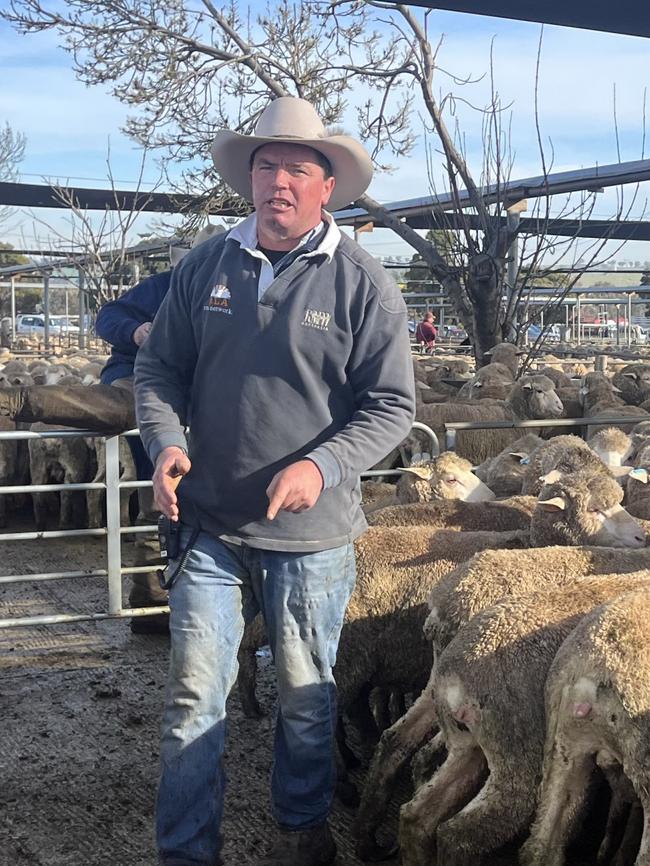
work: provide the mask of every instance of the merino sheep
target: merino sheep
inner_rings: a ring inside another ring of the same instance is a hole
[[[638,406],[646,400],[650,398],[650,365],[644,364],[635,363],[627,365],[613,376],[613,385],[618,388],[625,403],[632,405]]]
[[[607,602],[586,616],[560,647],[548,675],[546,685],[546,740],[542,783],[539,796],[539,807],[530,837],[522,850],[521,861],[526,866],[565,866],[565,848],[583,813],[593,771],[597,765],[618,768],[633,787],[632,795],[639,798],[642,810],[642,845],[635,862],[636,866],[647,866],[650,862],[650,767],[647,756],[650,739],[650,637],[648,631],[650,616],[650,586],[647,585]],[[615,846],[609,826],[599,849],[598,862],[604,862]]]
[[[631,458],[635,450],[630,436],[615,427],[608,427],[598,432],[590,437],[587,444],[610,469],[623,466],[627,460]]]
[[[422,464],[405,467],[392,494],[384,499],[376,501],[364,510],[367,515],[384,508],[400,504],[426,502],[436,500],[457,499],[474,502],[490,500],[494,498],[493,492],[478,478],[472,472],[472,466],[468,461],[452,452],[445,452],[433,460]]]
[[[550,366],[544,365],[537,369],[538,373],[546,376],[553,381],[556,391],[560,389],[572,389],[574,386],[569,376],[560,369]]]
[[[574,472],[578,470],[588,471],[593,474],[600,473],[612,476],[603,462],[583,440],[573,435],[563,435],[555,438],[541,445],[532,453],[522,481],[521,492],[525,495],[538,495],[544,483],[544,478],[551,473],[561,473]]]
[[[369,524],[375,526],[427,526],[431,528],[454,529],[458,531],[491,531],[499,532],[529,529],[532,512],[536,504],[536,498],[519,496],[505,500],[486,502],[466,502],[461,500],[432,502],[401,505],[383,508],[369,515]]]
[[[434,679],[434,701],[448,754],[445,763],[400,812],[400,838],[403,866],[430,866],[432,849],[437,846],[438,862],[450,866],[474,866],[483,855],[498,848],[526,830],[535,809],[544,742],[544,682],[558,648],[585,615],[604,602],[640,586],[650,587],[650,570],[630,575],[610,575],[591,580],[585,579],[556,590],[503,600],[482,612],[465,625],[439,658]]]
[[[361,481],[361,497],[363,506],[367,506],[379,501],[392,497],[395,491],[395,485],[391,483],[379,481],[367,480]]]
[[[509,368],[513,379],[517,377],[519,365],[519,357],[525,353],[515,345],[510,343],[501,343],[482,353],[489,358],[492,364],[497,363],[504,365]]]
[[[506,399],[514,381],[511,371],[506,365],[498,363],[491,363],[479,369],[471,380],[465,383],[457,393],[458,400],[499,399]]]
[[[601,532],[599,519],[590,511],[607,507],[612,490],[606,485],[607,503],[587,496],[584,489],[589,480],[578,480],[575,506],[569,504],[576,485],[569,481],[563,494],[567,500],[566,515],[562,509],[557,527],[545,520],[553,515],[543,511],[544,504],[540,502],[531,522],[542,521],[536,528],[537,541],[547,543],[549,548],[515,551],[486,551],[448,574],[433,585],[429,598],[431,611],[425,625],[426,635],[432,640],[437,651],[445,647],[462,626],[480,611],[505,596],[526,593],[543,586],[557,586],[575,577],[602,571],[633,571],[650,566],[650,550],[633,551],[577,547],[553,547],[556,543],[578,545],[599,543],[612,544],[612,536]],[[388,805],[398,771],[435,732],[436,716],[428,687],[404,716],[383,734],[368,773],[355,827],[358,855],[372,859],[382,855],[382,850],[376,843],[374,836]],[[636,547],[643,546],[644,536],[637,523],[629,518],[622,521],[623,531],[615,543]],[[621,490],[613,479],[608,480],[620,498]],[[548,496],[557,490],[549,489]],[[547,536],[542,539],[542,528]]]
[[[514,496],[521,493],[523,481],[531,454],[544,442],[541,438],[533,434],[528,434],[515,441],[494,457],[486,461],[474,470],[475,474],[491,489],[498,498],[503,497]]]
[[[602,405],[603,409],[625,405],[625,401],[619,396],[619,389],[615,387],[607,375],[601,372],[592,372],[585,375],[582,379],[579,391],[581,401],[585,415],[593,415],[598,414],[597,408]]]
[[[642,519],[650,519],[650,490],[648,483],[650,476],[650,442],[640,449],[634,460],[634,467],[627,477],[626,490],[626,504],[631,514]]]
[[[486,400],[467,403],[449,403],[418,406],[416,414],[417,420],[426,424],[434,430],[440,442],[444,442],[444,424],[453,421],[503,421],[532,420],[559,417],[563,410],[562,404],[555,392],[551,381],[543,376],[527,376],[515,383],[506,401]],[[475,465],[482,463],[489,458],[495,456],[510,444],[520,438],[517,429],[494,429],[474,431],[459,431],[456,440],[456,451]]]

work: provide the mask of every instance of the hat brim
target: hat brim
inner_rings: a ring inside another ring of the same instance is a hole
[[[365,149],[351,137],[338,135],[330,136],[325,139],[310,139],[281,137],[261,137],[249,136],[222,129],[216,136],[211,147],[211,153],[214,164],[225,183],[249,202],[253,201],[249,166],[252,153],[263,145],[273,143],[296,144],[313,148],[324,155],[331,164],[336,184],[326,208],[330,211],[340,210],[357,200],[368,189],[373,172],[371,159]]]

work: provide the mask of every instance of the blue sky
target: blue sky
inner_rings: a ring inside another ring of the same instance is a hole
[[[4,85],[0,91],[0,120],[27,134],[26,157],[21,167],[23,181],[39,183],[45,177],[91,186],[106,186],[106,154],[110,139],[112,173],[122,187],[137,179],[140,161],[138,149],[120,131],[128,111],[104,89],[86,87],[75,79],[70,57],[57,46],[57,36],[49,33],[20,36],[0,20],[0,75]],[[544,139],[552,139],[555,171],[618,161],[613,122],[613,90],[616,86],[618,126],[622,160],[641,159],[644,91],[650,66],[650,43],[640,38],[555,27],[545,27],[539,91],[540,118]],[[512,142],[516,157],[512,178],[533,175],[540,172],[533,113],[534,80],[539,24],[436,11],[429,17],[429,31],[434,42],[442,32],[446,36],[440,56],[441,66],[462,77],[482,75],[488,67],[490,44],[494,38],[495,83],[504,103],[512,103]],[[429,193],[422,144],[409,159],[401,159],[393,174],[376,176],[369,192],[384,202]],[[19,214],[2,238],[17,244],[48,234],[42,225],[33,226],[30,214]],[[480,151],[480,117],[459,104],[459,120],[465,131],[470,162]],[[409,252],[387,232],[364,236],[363,243],[373,252]],[[488,80],[460,92],[474,103],[484,104],[487,94]],[[610,216],[615,206],[614,192],[607,192],[598,199],[595,216]],[[650,245],[629,244],[621,258],[650,258]],[[57,213],[41,211],[39,217],[59,226]],[[158,173],[153,162],[145,172],[145,180],[154,181]],[[447,89],[447,78],[439,76],[439,87]],[[645,200],[645,189],[638,200]]]

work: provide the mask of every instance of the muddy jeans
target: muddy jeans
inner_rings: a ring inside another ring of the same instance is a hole
[[[345,610],[355,582],[354,545],[308,554],[284,553],[228,544],[201,532],[170,592],[171,657],[161,740],[161,776],[158,796],[156,830],[161,863],[167,866],[212,866],[218,859],[225,779],[222,763],[225,739],[226,699],[237,676],[237,653],[245,625],[261,609],[266,621],[267,633],[276,666],[279,706],[275,735],[272,799],[274,818],[286,829],[304,829],[324,823],[329,813],[335,785],[334,745],[336,725],[336,689],[332,673]],[[183,526],[180,549],[190,541],[190,531]]]

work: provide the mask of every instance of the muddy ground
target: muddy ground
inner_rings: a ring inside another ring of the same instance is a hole
[[[152,829],[158,758],[158,725],[162,707],[168,651],[168,638],[132,635],[126,621],[107,621],[0,630],[0,717],[3,721],[0,754],[0,866],[156,866]],[[260,697],[269,715],[260,721],[243,718],[236,694],[230,698],[227,764],[229,778],[224,829],[226,844],[224,855],[226,866],[255,863],[272,831],[268,808],[268,782],[271,759],[272,721],[275,699],[272,664],[261,658]],[[105,578],[0,585],[0,618],[106,610]],[[0,574],[86,569],[105,566],[104,542],[100,539],[0,543]],[[356,866],[361,862],[352,854],[351,812],[337,804],[331,820],[340,850],[338,866]],[[515,860],[495,857],[488,866],[505,866]],[[396,808],[388,822],[395,826]],[[129,544],[124,545],[125,557],[129,557]]]

